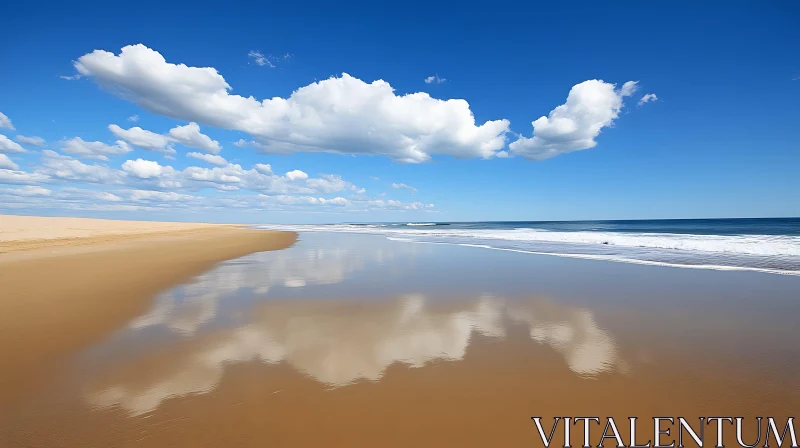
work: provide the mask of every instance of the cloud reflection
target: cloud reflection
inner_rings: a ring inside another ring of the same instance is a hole
[[[526,325],[532,341],[547,345],[560,354],[571,371],[583,377],[590,377],[615,369],[619,362],[614,342],[596,323],[590,311],[540,299],[517,301],[486,295],[470,300],[446,301],[432,300],[419,293],[388,300],[357,301],[307,300],[284,300],[259,303],[250,314],[248,324],[178,341],[173,345],[122,365],[91,383],[87,399],[91,405],[101,408],[121,407],[132,415],[140,415],[154,410],[169,398],[210,392],[220,383],[227,364],[255,361],[271,364],[285,363],[328,387],[343,387],[360,380],[379,381],[390,364],[399,363],[419,368],[434,360],[457,361],[463,358],[474,334],[503,339],[512,325]],[[170,313],[169,324],[172,328],[189,328],[178,316],[205,316],[208,309]]]
[[[346,245],[330,244],[326,247],[303,248],[298,247],[287,250],[258,253],[220,264],[217,268],[196,277],[191,283],[174,288],[159,295],[156,299],[156,304],[150,312],[132,321],[128,326],[134,330],[161,325],[187,336],[193,336],[199,328],[215,318],[219,302],[229,297],[233,298],[246,292],[259,296],[267,296],[274,287],[301,288],[311,285],[328,285],[342,282],[355,272],[362,270],[371,265],[379,265],[403,255],[413,254],[430,248],[424,246],[409,244],[395,244],[391,246],[371,244],[374,240],[368,238],[348,241]]]

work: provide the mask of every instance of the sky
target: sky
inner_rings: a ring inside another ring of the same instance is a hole
[[[800,216],[800,56],[800,5],[796,2],[494,2],[480,5],[405,2],[391,7],[377,3],[291,2],[257,5],[226,1],[224,8],[192,2],[145,1],[128,4],[112,2],[6,2],[0,9],[0,40],[0,213],[158,220],[258,223],[292,223],[637,219]]]

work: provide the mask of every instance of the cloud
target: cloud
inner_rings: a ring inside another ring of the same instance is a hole
[[[352,313],[353,303],[336,304],[282,300],[264,301],[249,313],[247,323],[222,329],[209,329],[207,324],[223,313],[219,304],[245,288],[253,295],[263,296],[270,286],[268,273],[303,264],[287,262],[276,252],[275,257],[284,264],[270,263],[275,269],[263,269],[249,273],[241,270],[249,264],[241,263],[225,272],[226,264],[195,282],[206,289],[182,287],[160,297],[155,309],[135,322],[128,331],[135,332],[152,327],[162,327],[183,334],[202,333],[198,338],[177,338],[175,343],[162,346],[157,354],[130,359],[91,378],[84,398],[93,406],[106,409],[122,409],[132,416],[153,412],[170,399],[209,393],[215,390],[224,377],[224,369],[232,365],[255,361],[286,366],[329,388],[346,388],[364,381],[380,381],[390,367],[399,364],[419,368],[436,363],[462,361],[478,335],[496,340],[506,339],[516,329],[522,329],[529,339],[557,355],[575,376],[587,379],[622,370],[626,364],[614,338],[598,324],[592,311],[536,299],[513,300],[489,295],[468,298],[446,306],[422,294],[409,294],[395,298],[358,303],[359,313]],[[307,283],[301,272],[293,277],[284,277],[281,286],[303,288]],[[265,263],[249,263],[261,267]],[[333,252],[324,255],[337,257]]]
[[[0,134],[0,153],[19,153],[26,152],[24,148],[4,135]]]
[[[299,170],[295,170],[293,171],[287,172],[285,176],[291,181],[300,180],[304,180],[308,179],[308,175],[304,172]]]
[[[52,192],[51,190],[37,186],[24,186],[24,187],[13,189],[6,189],[0,190],[1,193],[6,194],[17,196],[29,197],[40,196],[50,196]]]
[[[532,123],[534,130],[532,138],[522,137],[509,145],[511,153],[532,160],[542,160],[573,151],[588,149],[597,145],[595,139],[604,127],[612,126],[622,107],[624,98],[633,94],[636,89],[636,81],[626,82],[620,89],[616,89],[616,85],[599,80],[589,80],[573,86],[565,104],[559,106],[550,112],[549,116],[543,116]]]
[[[173,198],[186,211],[241,209],[249,211],[266,210],[281,211],[300,210],[312,206],[324,212],[345,209],[352,212],[372,210],[431,210],[433,205],[386,200],[375,201],[368,197],[365,190],[335,174],[321,174],[314,178],[300,170],[292,170],[282,175],[276,174],[268,164],[255,164],[249,169],[228,162],[220,156],[197,152],[186,155],[213,164],[213,168],[190,166],[182,170],[141,158],[125,161],[120,168],[114,168],[104,163],[86,163],[71,156],[44,148],[39,164],[33,167],[32,172],[20,171],[18,165],[6,157],[0,157],[0,184],[40,185],[45,184],[55,192],[46,202],[15,200],[8,207],[18,209],[53,209],[119,211],[173,211],[175,206],[160,205],[153,202]],[[235,196],[189,196],[182,191],[203,191],[210,187],[221,192],[239,191]],[[82,184],[102,185],[106,195],[100,195],[95,189],[81,190],[73,187]],[[104,208],[95,201],[114,202],[113,206]],[[139,191],[134,196],[129,191]],[[157,192],[148,195],[145,191]]]
[[[264,202],[272,202],[285,205],[319,205],[346,206],[350,204],[350,201],[342,197],[337,197],[330,199],[307,196],[275,195],[276,196],[263,195]]]
[[[322,175],[318,178],[303,177],[300,172],[291,174],[292,180],[287,177],[274,174],[269,165],[257,164],[251,169],[245,169],[236,164],[219,165],[213,168],[191,166],[179,171],[169,166],[163,166],[153,161],[139,159],[126,161],[122,166],[121,175],[129,175],[136,179],[157,182],[153,184],[160,189],[188,188],[197,190],[203,188],[210,187],[225,191],[237,190],[239,189],[272,194],[329,194],[344,191],[356,191],[356,186],[335,175]],[[205,154],[195,153],[196,156],[210,156]]]
[[[82,199],[95,201],[120,202],[124,200],[121,197],[109,192],[103,191],[75,188],[69,187],[67,188],[63,188],[55,195],[59,198],[71,200]]]
[[[424,82],[427,84],[439,84],[443,83],[447,81],[447,79],[443,78],[441,78],[437,75],[433,75],[435,76],[430,76],[426,78],[425,78]]]
[[[380,179],[379,177],[375,176],[369,176],[369,180],[370,179],[374,181],[379,181]]]
[[[40,147],[46,147],[46,142],[43,138],[35,136],[31,137],[27,137],[22,135],[17,135],[15,138],[17,141],[23,144],[35,146]]]
[[[7,155],[0,153],[0,169],[11,170],[16,170],[20,167],[10,159]]]
[[[43,157],[41,164],[36,170],[34,175],[42,176],[41,179],[46,180],[54,179],[107,185],[116,184],[122,184],[124,181],[124,173],[103,165],[93,165],[85,164],[71,157],[62,155],[50,150],[42,150]]]
[[[202,134],[197,123],[192,122],[185,126],[179,126],[174,128],[169,131],[169,135],[171,139],[185,146],[202,150],[214,154],[218,154],[221,149],[219,142],[212,139],[206,135]]]
[[[12,124],[10,119],[4,114],[0,111],[0,128],[11,130],[15,130],[15,128]]]
[[[411,191],[416,193],[417,189],[416,188],[406,184],[402,183],[394,183],[390,186],[394,189],[406,189]]]
[[[271,55],[265,55],[259,51],[253,50],[249,50],[248,56],[256,65],[263,66],[267,66],[271,68],[276,68],[276,64],[283,61],[288,61],[293,59],[293,54],[287,53],[282,56],[278,57]]]
[[[130,195],[130,199],[134,201],[156,201],[171,202],[203,199],[201,197],[178,193],[176,192],[166,192],[146,190],[134,190]]]
[[[364,201],[369,208],[391,210],[429,210],[435,208],[434,204],[424,204],[420,202],[406,203],[395,200],[386,200],[381,199],[377,200],[370,200]]]
[[[260,163],[254,165],[254,169],[258,172],[262,174],[272,174],[272,170],[271,165],[267,164],[260,164]]]
[[[266,56],[258,51],[252,50],[248,53],[248,57],[252,59],[254,64],[261,66],[268,66],[271,68],[275,68],[275,66],[271,60],[271,56]]]
[[[112,124],[107,127],[115,136],[139,148],[166,154],[175,154],[176,152],[170,145],[170,139],[160,134],[145,130],[140,127],[133,127],[127,130],[124,129],[115,124]]]
[[[228,162],[222,157],[218,155],[207,154],[195,152],[190,152],[186,154],[187,156],[207,162],[207,163],[219,166],[227,166]]]
[[[74,75],[69,76],[63,75],[59,75],[60,78],[66,80],[72,81],[73,80],[78,80],[82,78],[84,76],[79,73]]]
[[[346,199],[342,197],[336,197],[332,199],[330,199],[320,198],[320,202],[323,204],[344,206],[349,205],[350,202]]]
[[[442,100],[433,98],[426,93],[416,93],[398,96],[387,82],[380,80],[368,83],[346,74],[301,87],[286,99],[278,97],[261,101],[254,98],[230,94],[231,87],[215,69],[210,67],[192,67],[167,62],[161,54],[140,44],[124,47],[119,55],[100,50],[82,56],[74,63],[78,72],[91,77],[98,84],[154,113],[220,128],[247,132],[254,141],[239,143],[256,147],[268,153],[322,152],[383,155],[399,162],[425,162],[435,155],[448,155],[460,158],[491,157],[505,146],[505,135],[509,129],[509,121],[504,119],[477,124],[467,101],[458,99]]]
[[[49,177],[40,173],[29,173],[20,171],[4,169],[0,169],[0,184],[36,184],[48,181]]]
[[[133,115],[129,117],[128,116],[128,121],[135,122],[137,122],[139,120],[139,116],[137,115]]]
[[[647,94],[646,94],[638,101],[637,106],[641,106],[649,102],[654,102],[658,100],[657,94],[649,93]]]
[[[105,161],[109,160],[108,156],[121,155],[133,151],[124,140],[118,140],[115,145],[109,145],[98,141],[94,142],[87,142],[78,137],[61,142],[61,150],[66,153],[74,155],[80,158],[103,160]]]
[[[323,193],[333,193],[346,190],[357,190],[357,187],[353,184],[342,179],[341,176],[332,174],[323,174],[318,178],[312,178],[307,180],[306,183],[312,188]]]
[[[246,173],[237,165],[229,165],[231,166],[208,169],[209,168],[190,167],[183,171],[189,179],[202,182],[207,182],[220,184],[237,184],[242,182],[242,176]]]
[[[221,147],[218,142],[201,133],[198,125],[192,122],[185,126],[178,126],[170,130],[168,135],[164,135],[145,130],[139,127],[133,127],[127,130],[124,129],[115,124],[111,124],[108,128],[114,135],[130,144],[140,148],[170,155],[177,153],[172,147],[172,143],[179,143],[185,146],[200,149],[210,153],[217,154],[221,151]]]
[[[432,210],[433,204],[408,203],[392,200],[374,201],[364,195],[366,191],[334,174],[322,174],[319,178],[304,177],[298,169],[288,176],[275,174],[269,165],[257,164],[248,170],[236,164],[206,168],[191,166],[181,171],[144,159],[129,160],[122,164],[122,169],[115,169],[102,164],[89,164],[51,150],[43,150],[41,164],[31,173],[10,169],[0,169],[0,184],[14,184],[33,185],[47,183],[52,185],[81,183],[102,185],[106,195],[99,195],[96,190],[80,190],[66,186],[47,203],[18,201],[8,206],[20,209],[35,209],[39,208],[81,210],[124,211],[173,211],[178,205],[185,211],[242,209],[249,211],[268,210],[279,211],[302,210],[306,207],[315,207],[322,211],[345,209],[352,212],[372,210]],[[210,187],[222,192],[241,191],[239,195],[223,197],[217,196],[191,196],[179,190],[201,191]],[[103,207],[92,200],[114,202],[114,207]],[[198,156],[213,157],[215,156],[196,152]],[[155,204],[169,201],[174,205]],[[334,197],[325,196],[339,193]]]
[[[142,179],[147,179],[159,177],[165,174],[169,174],[174,171],[172,167],[166,166],[161,166],[158,162],[139,159],[136,160],[129,160],[123,163],[122,168],[125,172]]]

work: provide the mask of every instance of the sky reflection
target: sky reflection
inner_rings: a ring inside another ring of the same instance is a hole
[[[150,312],[135,319],[116,337],[96,349],[99,353],[117,352],[122,340],[138,340],[146,347],[98,370],[87,383],[85,399],[91,406],[103,409],[120,407],[133,416],[153,411],[170,398],[212,392],[223,378],[227,365],[249,362],[284,364],[330,388],[339,388],[361,381],[379,381],[389,366],[399,362],[411,368],[421,368],[434,361],[461,361],[476,335],[496,339],[507,338],[510,328],[521,327],[533,342],[546,345],[559,354],[572,374],[590,378],[622,367],[612,336],[598,326],[590,310],[534,296],[507,295],[502,282],[493,285],[450,279],[459,272],[447,270],[448,259],[438,259],[444,281],[454,286],[444,295],[433,283],[418,274],[436,247],[393,242],[371,237],[314,238],[313,244],[301,244],[289,250],[256,254],[223,264],[185,284],[160,294]],[[360,290],[344,283],[353,278],[363,287],[372,281],[384,288]],[[153,332],[162,336],[146,338]],[[479,268],[480,257],[473,260]]]

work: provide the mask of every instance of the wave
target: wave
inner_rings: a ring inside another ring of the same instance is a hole
[[[593,231],[554,231],[527,227],[470,229],[421,226],[408,227],[405,223],[368,227],[360,225],[322,225],[258,226],[265,228],[312,232],[338,232],[381,235],[393,240],[421,243],[456,245],[525,253],[651,265],[701,269],[730,270],[744,270],[776,274],[800,275],[800,236],[788,235],[709,235],[670,233],[648,233]]]
[[[407,223],[406,226],[436,226],[439,224],[435,223]]]
[[[661,261],[644,260],[610,255],[584,254],[574,253],[557,253],[498,247],[481,244],[456,243],[425,241],[419,241],[407,238],[393,237],[386,237],[390,240],[423,244],[446,245],[453,245],[527,254],[556,256],[557,257],[616,262],[632,264],[678,268],[701,269],[725,271],[746,271],[793,276],[800,276],[800,271],[764,268],[748,266],[738,266],[715,264],[686,264]]]
[[[528,243],[560,243],[574,245],[611,246],[626,248],[644,248],[713,253],[764,256],[783,256],[800,257],[800,237],[781,235],[710,235],[654,233],[595,232],[587,231],[563,232],[529,228],[499,229],[435,229],[369,228],[362,226],[347,225],[301,226],[267,226],[271,228],[281,227],[290,230],[368,233],[397,236],[470,239],[475,240],[497,240]]]

